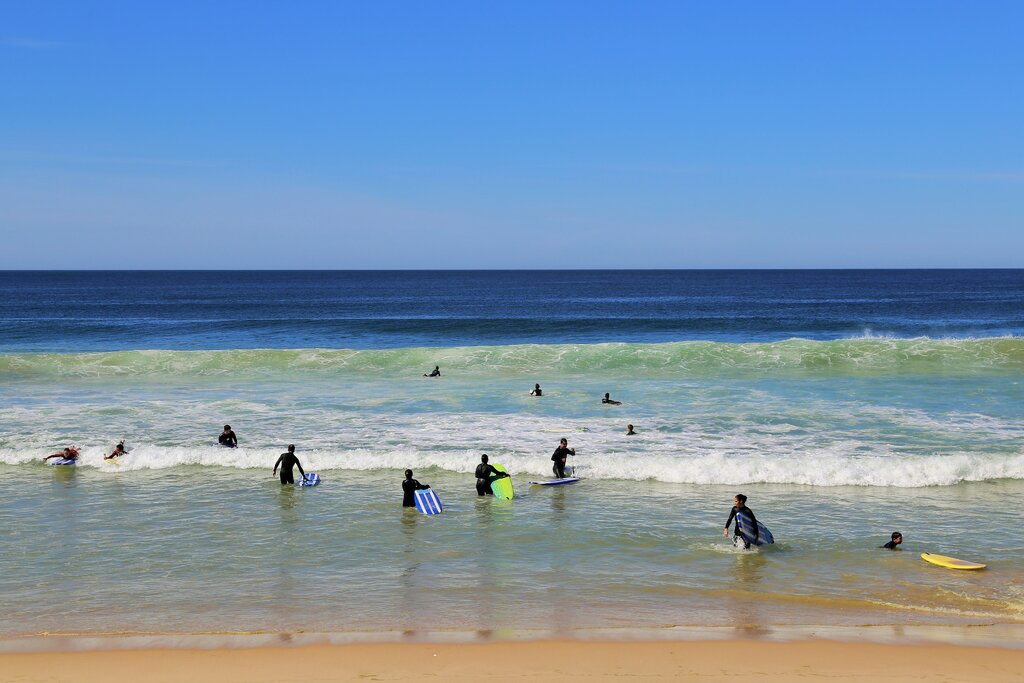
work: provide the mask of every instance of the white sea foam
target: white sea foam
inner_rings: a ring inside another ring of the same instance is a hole
[[[685,484],[738,484],[767,483],[819,486],[863,486],[916,487],[950,485],[962,482],[1004,479],[1024,479],[1024,453],[1005,455],[964,453],[936,456],[857,456],[821,451],[780,456],[711,449],[705,452],[684,455],[590,454],[584,451],[570,461],[581,477],[597,480],[647,480]],[[104,461],[105,449],[84,447],[79,465],[110,473],[189,466],[220,467],[248,470],[270,469],[282,449],[265,448],[167,447],[140,445],[118,461]],[[421,450],[408,445],[381,451],[366,449],[310,449],[298,452],[305,468],[311,471],[350,470],[365,471],[433,468],[470,475],[479,460],[479,449]],[[549,454],[495,453],[491,461],[503,463],[517,477],[547,477],[552,472]],[[0,462],[10,465],[25,465],[40,461],[46,450],[0,450]]]

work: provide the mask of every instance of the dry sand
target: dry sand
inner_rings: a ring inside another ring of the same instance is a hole
[[[786,642],[732,640],[635,642],[559,641],[495,642],[479,644],[438,644],[420,643],[327,645],[204,650],[194,649],[161,649],[76,652],[40,652],[0,654],[0,678],[3,682],[148,683],[180,682],[201,683],[308,683],[351,681],[535,682],[544,681],[746,681],[791,683],[795,681],[869,681],[1024,682],[1024,650],[938,645],[848,643],[818,640]]]

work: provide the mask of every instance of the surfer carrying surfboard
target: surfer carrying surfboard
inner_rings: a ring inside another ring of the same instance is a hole
[[[405,471],[405,479],[402,483],[403,495],[403,507],[416,507],[414,491],[430,489],[430,486],[421,483],[417,480],[413,478],[413,472],[410,468]]]
[[[273,474],[276,475],[280,465],[280,480],[282,485],[290,484],[294,484],[293,468],[297,466],[304,479],[306,475],[295,453],[295,448],[294,444],[290,444],[287,448],[287,452],[281,454],[274,467]]]
[[[552,456],[554,476],[559,479],[566,479],[565,470],[566,462],[569,455],[575,455],[575,450],[568,447],[567,438],[561,438],[558,446]]]
[[[744,548],[749,550],[752,542],[757,545],[759,529],[756,518],[751,510],[746,507],[747,497],[743,494],[737,494],[734,498],[734,505],[730,513],[725,526],[723,535],[728,537],[730,524],[736,519],[736,523],[733,531],[734,535],[734,539],[739,539],[744,543]],[[738,516],[741,512],[749,516],[752,522],[753,532],[753,539],[744,538],[740,533]]]
[[[488,454],[482,454],[481,459],[481,463],[477,466],[475,472],[476,480],[476,489],[479,496],[489,495],[493,495],[491,484],[494,480],[511,476],[506,472],[502,472],[488,463]]]

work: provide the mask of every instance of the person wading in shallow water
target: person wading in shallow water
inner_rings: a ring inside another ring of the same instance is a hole
[[[493,466],[488,463],[488,454],[482,454],[481,459],[481,463],[477,466],[475,471],[476,481],[476,489],[479,496],[490,495],[494,495],[490,485],[494,480],[511,476],[506,473],[498,470]]]
[[[728,537],[729,533],[729,526],[739,512],[743,512],[749,516],[752,522],[754,533],[754,537],[753,541],[756,543],[759,533],[758,524],[753,512],[746,505],[747,497],[743,494],[737,494],[734,498],[734,505],[727,520],[724,531],[724,536]],[[739,522],[737,519],[734,528],[734,543],[742,542],[745,549],[750,549],[751,543],[742,537],[739,532]]]
[[[235,434],[229,425],[224,425],[223,431],[221,435],[219,435],[218,440],[219,444],[226,447],[234,448],[238,445],[236,436]]]
[[[405,479],[402,483],[403,495],[403,507],[415,507],[415,499],[414,492],[417,490],[425,490],[431,487],[428,485],[422,484],[417,480],[413,478],[413,472],[410,468],[405,471]]]
[[[297,466],[304,479],[306,475],[295,453],[295,446],[292,444],[287,447],[287,452],[281,454],[274,467],[275,476],[280,466],[280,481],[282,485],[289,484],[294,484],[293,472],[293,468]]]
[[[575,450],[568,447],[566,438],[561,438],[558,448],[554,452],[551,458],[553,462],[553,472],[555,477],[559,479],[566,478],[565,469],[568,455],[575,455]]]
[[[898,549],[903,540],[902,534],[898,531],[894,531],[891,535],[891,540],[879,547],[886,549],[893,550]]]

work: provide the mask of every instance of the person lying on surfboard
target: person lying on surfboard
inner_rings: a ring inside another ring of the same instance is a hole
[[[125,455],[126,453],[124,446],[124,440],[121,440],[115,447],[113,451],[110,455],[104,457],[104,460],[110,460],[117,457]]]
[[[403,507],[415,507],[415,500],[414,491],[421,490],[430,489],[429,485],[422,484],[417,480],[413,478],[413,472],[410,468],[405,471],[405,479],[402,483],[403,495]]]
[[[74,461],[77,461],[79,457],[78,449],[69,447],[60,452],[42,458],[44,462],[56,458],[61,458]]]
[[[743,494],[737,494],[734,498],[734,505],[730,513],[725,526],[723,535],[728,537],[729,533],[729,527],[738,513],[743,512],[749,516],[752,522],[754,533],[754,537],[753,542],[756,544],[759,532],[757,520],[752,511],[746,507],[747,497]],[[737,518],[734,528],[734,539],[740,539],[743,543],[745,549],[750,549],[751,543],[740,534],[739,527],[739,522]]]
[[[435,366],[435,368],[429,374],[425,374],[422,376],[427,377],[440,377],[441,375],[439,368],[439,366]]]
[[[882,548],[892,550],[897,550],[903,539],[901,533],[897,531],[893,531],[891,535],[891,540],[879,548]]]
[[[481,463],[476,467],[475,474],[477,479],[476,484],[476,489],[479,496],[488,495],[493,495],[491,484],[494,480],[511,476],[508,473],[500,471],[488,463],[488,454],[482,454],[481,459]]]

